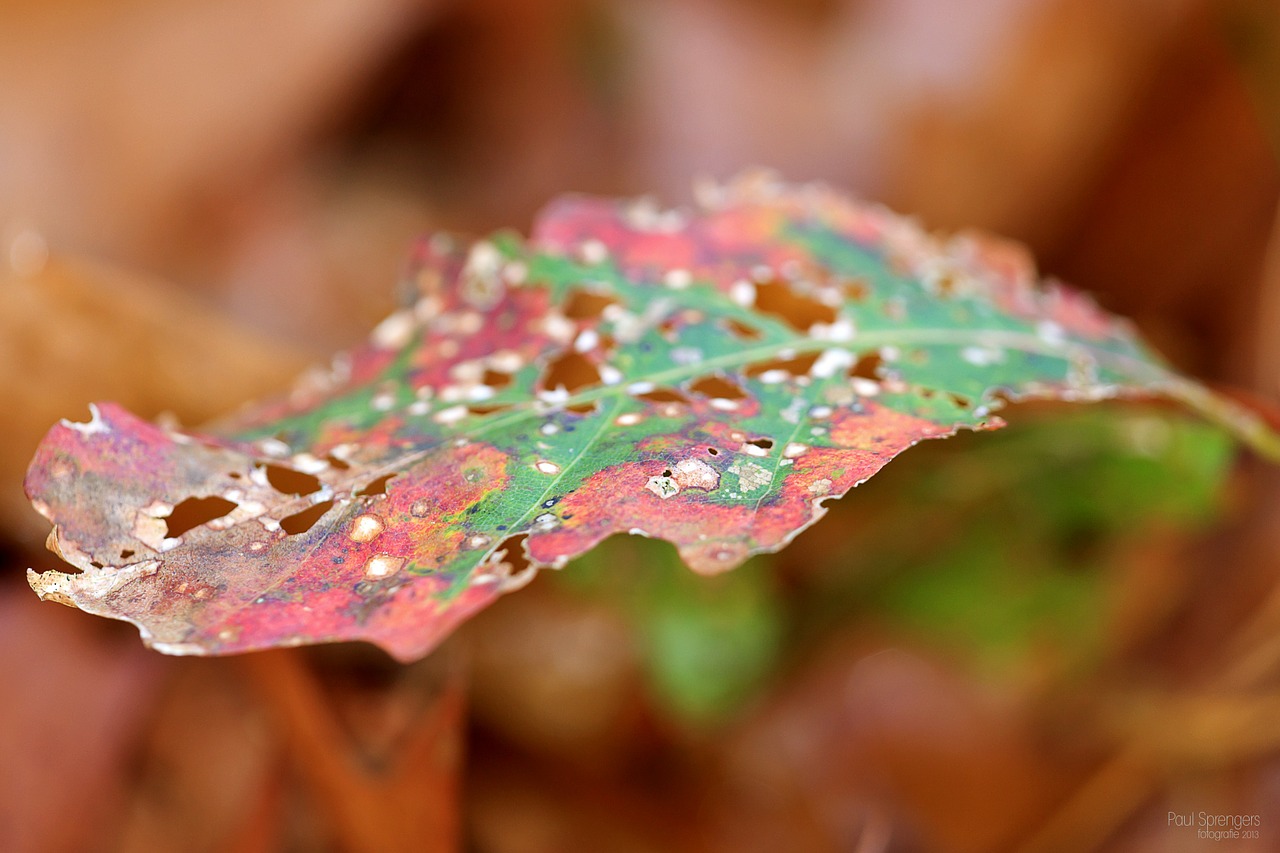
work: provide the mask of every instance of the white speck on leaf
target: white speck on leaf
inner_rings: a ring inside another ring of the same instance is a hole
[[[434,416],[434,420],[442,424],[451,425],[465,418],[468,413],[466,406],[458,405],[446,409],[439,412]]]
[[[102,418],[98,407],[90,402],[89,407],[91,414],[91,419],[84,423],[72,421],[65,419],[61,421],[62,425],[87,436],[96,434],[109,432],[110,428]]]
[[[672,478],[680,488],[695,488],[710,491],[716,489],[720,482],[720,475],[714,468],[702,460],[695,458],[689,458],[680,461],[675,465]]]
[[[593,329],[586,329],[579,333],[574,343],[574,349],[581,354],[592,350],[596,348],[600,341],[599,334]]]
[[[810,369],[810,374],[817,378],[823,379],[832,377],[838,372],[853,365],[854,359],[852,353],[845,349],[831,348],[823,351]]]
[[[608,249],[604,243],[598,240],[592,239],[583,242],[579,248],[581,259],[589,264],[600,264],[607,260],[609,255]]]
[[[401,569],[406,561],[400,557],[396,557],[386,554],[377,554],[369,559],[365,564],[364,573],[367,577],[376,579],[388,577]]]
[[[1056,346],[1065,343],[1066,339],[1066,333],[1062,326],[1055,322],[1046,320],[1037,324],[1036,329],[1037,336],[1047,343]]]
[[[862,397],[870,397],[877,396],[881,391],[881,384],[872,380],[862,377],[852,377],[850,381],[851,386],[858,395]]]
[[[353,522],[350,537],[355,542],[369,542],[383,532],[384,526],[380,519],[370,514],[365,514],[357,517]]]
[[[677,347],[672,349],[670,355],[673,362],[678,365],[687,366],[695,365],[703,360],[703,350],[692,347]]]
[[[408,343],[416,326],[416,319],[412,311],[406,310],[400,310],[390,315],[375,327],[371,337],[373,344],[383,349],[400,349]]]
[[[664,284],[671,289],[680,290],[686,289],[692,282],[692,277],[690,271],[683,269],[671,269],[664,276]]]
[[[984,347],[971,346],[963,348],[960,355],[965,361],[976,366],[985,366],[999,363],[1004,361],[1004,353],[998,349]]]

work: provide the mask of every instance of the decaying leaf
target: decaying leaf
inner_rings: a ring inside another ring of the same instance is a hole
[[[1152,393],[1182,399],[1273,453],[1274,438],[1258,420],[1165,369],[1125,325],[1061,285],[1040,285],[1020,250],[979,236],[932,239],[909,221],[814,186],[790,187],[758,174],[703,191],[698,212],[663,211],[648,202],[562,199],[542,215],[529,242],[509,233],[468,244],[438,235],[416,251],[410,304],[378,325],[367,346],[336,358],[331,368],[303,378],[291,394],[198,434],[151,425],[108,403],[95,407],[90,422],[55,425],[39,449],[25,484],[37,509],[55,524],[49,545],[80,572],[29,574],[40,596],[137,624],[150,646],[171,653],[213,654],[336,640],[365,639],[406,660],[425,654],[454,626],[541,567],[559,567],[615,532],[668,539],[693,569],[710,574],[732,568],[753,554],[777,550],[824,513],[823,503],[847,492],[919,440],[1002,425],[993,413],[1008,399],[1085,400]]]

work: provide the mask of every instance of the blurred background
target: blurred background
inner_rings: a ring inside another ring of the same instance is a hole
[[[916,448],[847,498],[784,553],[715,580],[692,576],[664,545],[620,540],[495,605],[427,660],[406,668],[357,645],[206,661],[167,658],[144,650],[132,629],[35,600],[23,572],[57,564],[42,547],[47,528],[21,496],[21,475],[45,429],[102,398],[191,426],[283,385],[304,366],[358,340],[390,309],[409,242],[430,229],[526,228],[539,206],[561,191],[654,195],[667,204],[688,201],[692,179],[761,164],[884,202],[938,230],[976,226],[1027,242],[1043,266],[1129,317],[1180,368],[1273,405],[1280,393],[1280,7],[1266,0],[390,0],[11,0],[0,7],[0,393],[0,848],[7,850],[227,850],[724,851],[1277,850],[1280,839],[1280,476],[1207,427],[1160,406],[1019,407],[1006,431]],[[1210,842],[1170,817],[1256,814],[1259,839]]]

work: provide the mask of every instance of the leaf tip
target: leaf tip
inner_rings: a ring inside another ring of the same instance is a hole
[[[70,575],[54,570],[39,572],[32,568],[28,568],[26,577],[29,585],[41,601],[52,601],[70,607],[77,607],[70,594]]]

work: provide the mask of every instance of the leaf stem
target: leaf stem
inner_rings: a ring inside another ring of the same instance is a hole
[[[1246,406],[1194,382],[1171,374],[1169,378],[1159,386],[1158,390],[1171,399],[1183,403],[1210,422],[1221,426],[1256,453],[1271,462],[1280,464],[1280,435],[1257,413]]]

